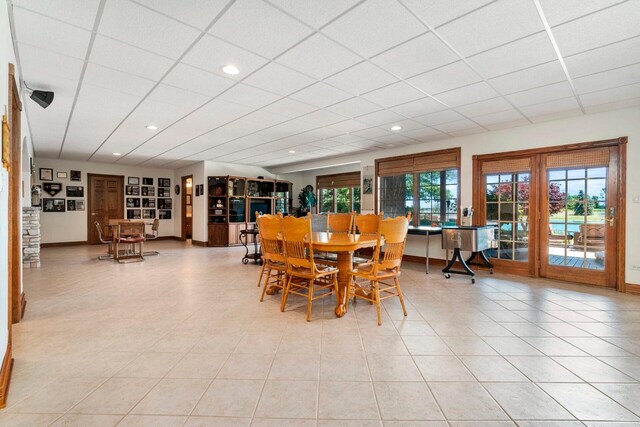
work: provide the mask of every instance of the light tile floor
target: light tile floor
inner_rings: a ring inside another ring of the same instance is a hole
[[[279,296],[272,296],[259,303],[260,289],[256,287],[260,266],[241,264],[243,248],[201,248],[167,240],[148,244],[162,253],[141,263],[123,265],[94,259],[103,248],[99,246],[43,249],[42,269],[25,270],[24,279],[28,304],[24,320],[14,327],[14,368],[7,409],[0,411],[0,425],[159,426],[570,426],[640,425],[640,297],[575,284],[502,275],[481,274],[474,286],[463,276],[445,280],[434,267],[427,277],[421,264],[404,264],[402,282],[409,314],[405,319],[397,301],[386,301],[381,328],[377,326],[374,306],[360,302],[342,319],[335,319],[333,299],[314,303],[312,323],[305,322],[305,302],[292,296],[285,313],[279,311]]]

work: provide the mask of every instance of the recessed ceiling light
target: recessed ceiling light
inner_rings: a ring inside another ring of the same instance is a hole
[[[121,156],[121,153],[115,152],[114,151],[113,156]]]
[[[295,150],[289,150],[289,153],[294,154],[295,152]]]
[[[153,125],[147,125],[146,128],[150,130],[157,130],[158,128],[157,126]]]
[[[239,70],[236,66],[230,64],[222,67],[222,71],[227,74],[231,75],[235,75],[239,74],[240,71]]]
[[[398,131],[402,129],[402,127],[398,125],[395,125],[391,127],[391,130],[394,131]]]

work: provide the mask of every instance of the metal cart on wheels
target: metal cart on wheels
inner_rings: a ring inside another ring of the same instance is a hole
[[[453,227],[443,227],[442,232],[442,248],[446,250],[453,250],[452,258],[448,263],[446,267],[442,270],[446,279],[450,278],[452,274],[459,274],[471,276],[472,283],[475,283],[475,273],[469,266],[476,258],[480,259],[474,264],[488,267],[491,275],[493,272],[493,266],[486,257],[484,251],[488,249],[497,247],[497,243],[496,234],[497,230],[496,226],[457,226]],[[471,251],[472,254],[466,261],[462,256],[461,251]],[[463,270],[452,269],[457,261],[461,264]]]

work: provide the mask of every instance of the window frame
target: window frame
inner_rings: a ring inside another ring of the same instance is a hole
[[[337,174],[317,176],[316,179],[316,193],[318,202],[315,209],[316,213],[326,213],[321,210],[322,204],[322,194],[323,190],[330,190],[332,195],[332,209],[326,212],[336,213],[338,201],[337,198],[337,190],[344,189],[344,188],[348,189],[349,205],[349,212],[354,212],[354,189],[356,188],[360,190],[360,207],[362,203],[361,180],[361,173],[359,172],[352,172]]]

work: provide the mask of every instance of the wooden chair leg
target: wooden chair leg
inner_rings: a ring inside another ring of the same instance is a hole
[[[289,274],[285,274],[283,290],[283,293],[281,303],[281,312],[284,312],[288,296],[289,289],[290,285],[290,279],[288,275]]]
[[[400,286],[399,279],[396,277],[394,277],[394,279],[397,291],[403,311],[405,318],[407,315],[407,313],[403,298],[402,292]]]
[[[314,280],[315,279],[309,279],[308,297],[307,308],[307,322],[310,322],[311,318],[311,312],[313,296]]]
[[[381,318],[381,305],[380,298],[379,285],[377,281],[376,281],[374,286],[375,300],[377,315],[378,321],[378,323],[379,327],[382,323]]]
[[[266,265],[267,267],[267,262],[263,261],[263,262],[260,275],[259,277],[259,281],[258,282],[257,287],[260,287],[263,277],[263,275],[265,271]],[[261,300],[262,302],[262,299]]]
[[[269,279],[272,269],[268,267],[267,272],[267,277],[266,282],[263,287],[261,294],[260,302],[263,302],[264,296],[267,290]],[[261,273],[260,278],[258,285],[259,288],[263,275],[266,263],[264,265],[263,263],[263,268]]]

